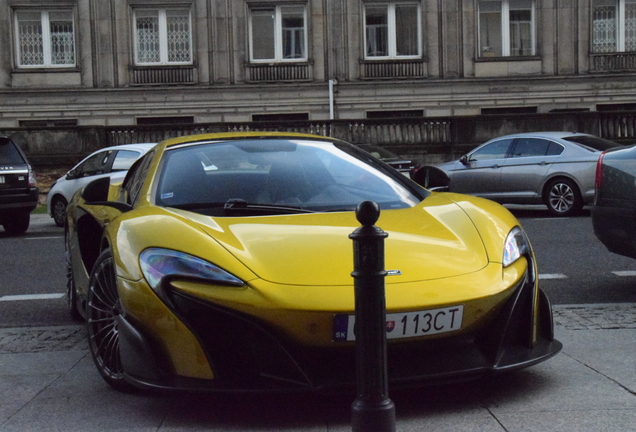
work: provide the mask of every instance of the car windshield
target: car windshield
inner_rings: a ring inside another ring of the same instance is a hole
[[[25,162],[23,158],[18,150],[11,140],[5,137],[0,137],[0,163],[5,164],[24,164]]]
[[[613,141],[593,136],[582,135],[578,136],[574,136],[564,137],[564,140],[578,144],[582,147],[586,148],[591,151],[604,151],[616,147],[620,147],[621,145]]]
[[[209,215],[224,216],[353,210],[362,200],[374,200],[383,210],[411,207],[421,201],[426,193],[414,184],[373,161],[367,154],[349,145],[298,139],[248,139],[243,140],[186,144],[167,150],[163,157],[155,200],[157,205],[181,208]]]

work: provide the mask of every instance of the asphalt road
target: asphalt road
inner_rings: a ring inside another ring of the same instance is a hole
[[[572,218],[553,218],[540,207],[531,209],[514,207],[513,212],[529,235],[537,256],[542,288],[546,291],[554,304],[632,303],[636,303],[636,260],[609,253],[593,234],[589,211]],[[0,228],[0,327],[45,326],[67,325],[74,324],[66,310],[63,229],[56,227],[47,215],[33,215],[31,226],[25,236],[9,237]]]

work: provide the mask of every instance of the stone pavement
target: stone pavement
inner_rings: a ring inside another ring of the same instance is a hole
[[[76,326],[0,329],[0,432],[27,431],[160,431],[350,431],[350,407],[355,395],[250,395],[154,394],[144,393],[122,394],[110,389],[98,375],[87,350],[83,325]],[[550,431],[594,432],[636,431],[636,304],[599,304],[595,305],[563,305],[554,307],[557,338],[564,343],[564,351],[548,361],[525,370],[473,382],[422,389],[391,391],[391,398],[396,404],[397,431],[488,431],[501,432]]]

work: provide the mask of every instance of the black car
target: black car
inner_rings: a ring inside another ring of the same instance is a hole
[[[610,149],[602,154],[597,165],[595,185],[595,195],[592,212],[593,229],[598,239],[612,252],[636,259],[636,146],[626,148]]]
[[[35,209],[38,203],[39,191],[34,171],[29,164],[25,154],[15,142],[9,137],[0,135],[0,222],[8,234],[15,235],[24,233],[29,228],[30,218],[30,212]]]

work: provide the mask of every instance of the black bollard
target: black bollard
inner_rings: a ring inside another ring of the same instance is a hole
[[[386,337],[386,306],[384,280],[386,273],[384,266],[384,239],[389,235],[374,225],[380,214],[379,206],[373,201],[364,201],[359,204],[356,210],[356,218],[362,225],[348,237],[353,240],[354,254],[354,269],[353,273],[355,293],[355,327],[357,370],[357,397],[352,406],[352,432],[392,432],[396,431],[395,416],[395,406],[388,396],[387,356]]]

